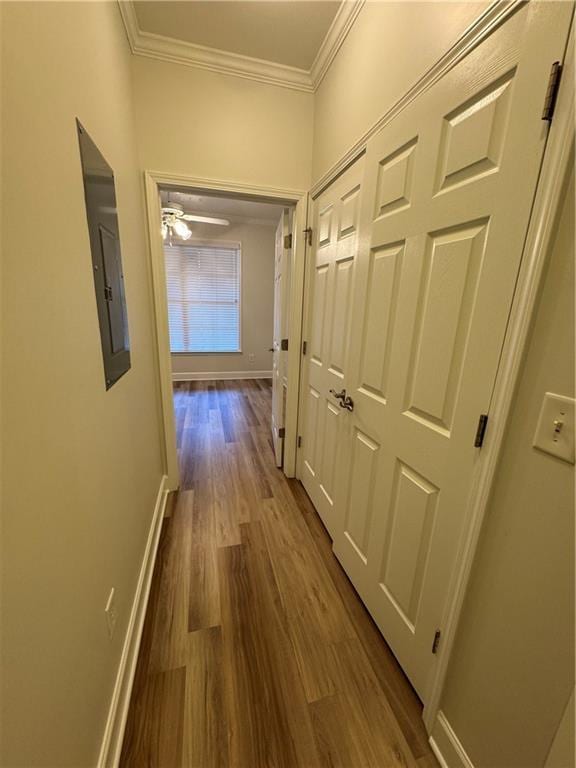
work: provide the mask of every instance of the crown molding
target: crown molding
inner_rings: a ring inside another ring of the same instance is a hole
[[[174,63],[252,80],[272,85],[313,93],[319,85],[351,28],[363,5],[366,0],[344,0],[341,5],[329,29],[310,70],[294,67],[183,41],[149,32],[142,31],[139,27],[133,0],[117,0],[132,53],[149,58]]]
[[[368,141],[399,114],[415,99],[431,87],[444,76],[502,24],[521,8],[527,4],[530,0],[494,0],[472,23],[449,49],[422,75],[420,79],[369,128],[333,165],[314,182],[309,194],[314,199],[342,173],[365,152]]]
[[[318,88],[336,55],[351,29],[366,0],[343,0],[324,39],[310,70],[310,75],[314,91]]]

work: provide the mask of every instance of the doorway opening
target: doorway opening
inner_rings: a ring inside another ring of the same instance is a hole
[[[232,187],[215,182],[201,183],[146,174],[146,181],[161,390],[162,396],[167,487],[174,490],[182,485],[179,461],[184,425],[178,421],[178,394],[203,386],[207,393],[234,388],[233,382],[271,388],[271,409],[267,418],[276,464],[289,476],[295,475],[297,420],[305,246],[303,234],[306,224],[306,196],[302,193]]]

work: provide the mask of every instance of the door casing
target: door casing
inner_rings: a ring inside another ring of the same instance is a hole
[[[289,331],[288,368],[290,372],[287,391],[285,434],[284,443],[284,473],[289,477],[294,477],[296,469],[297,428],[302,332],[302,308],[304,284],[306,239],[304,231],[307,225],[308,194],[304,191],[278,188],[244,185],[236,183],[153,171],[144,171],[144,182],[149,242],[150,274],[154,312],[156,366],[158,371],[160,436],[163,453],[163,466],[167,479],[167,490],[177,490],[180,482],[176,444],[169,338],[166,284],[161,226],[160,187],[175,187],[196,192],[200,194],[219,192],[226,196],[285,205],[294,207],[293,231],[294,237],[292,253],[288,327]]]

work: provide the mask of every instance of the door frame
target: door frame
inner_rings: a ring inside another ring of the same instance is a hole
[[[270,202],[294,207],[293,231],[294,235],[294,246],[292,250],[292,278],[289,302],[289,337],[288,362],[289,378],[287,396],[284,447],[284,473],[289,477],[295,476],[296,464],[298,409],[302,337],[302,323],[306,244],[304,229],[307,225],[308,195],[306,191],[260,186],[146,170],[144,174],[144,184],[149,246],[150,279],[152,291],[154,326],[154,342],[158,375],[160,428],[164,470],[168,490],[177,490],[180,482],[176,441],[175,418],[173,402],[173,388],[169,339],[167,298],[163,246],[161,235],[160,186],[170,186],[182,188],[202,194],[218,192],[231,197],[250,198],[258,202]]]
[[[471,481],[469,499],[465,512],[466,528],[458,545],[454,571],[447,594],[445,612],[441,624],[442,636],[428,699],[422,715],[427,731],[430,735],[440,710],[441,698],[480,535],[486,514],[509,419],[549,254],[555,235],[555,226],[568,176],[574,164],[575,129],[574,125],[575,87],[571,65],[574,55],[574,22],[573,18],[563,63],[564,75],[560,86],[553,120],[550,126],[530,218],[507,328],[489,410],[489,422],[477,466]],[[310,197],[312,202],[347,168],[364,154],[368,136],[346,154],[311,190]],[[519,4],[514,2],[505,8],[504,18],[488,26],[476,44],[489,37],[491,32],[518,9]],[[306,274],[303,338],[308,338],[311,316],[309,310],[309,282]],[[406,104],[391,109],[388,118],[392,119]],[[390,120],[380,120],[370,135]],[[498,10],[496,2],[488,11]],[[301,404],[304,390],[303,380],[301,386]],[[297,478],[301,474],[299,460]],[[447,67],[441,76],[452,67]]]

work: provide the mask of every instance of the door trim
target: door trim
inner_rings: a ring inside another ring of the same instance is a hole
[[[179,486],[179,475],[172,391],[172,374],[170,360],[167,300],[161,228],[159,186],[174,186],[202,192],[221,192],[228,195],[295,206],[293,230],[295,235],[292,253],[292,277],[289,304],[289,334],[288,367],[290,374],[287,393],[284,473],[289,477],[295,476],[296,460],[298,406],[300,374],[300,352],[302,340],[302,318],[304,283],[304,269],[306,245],[304,231],[307,219],[308,196],[306,191],[243,184],[236,182],[186,176],[173,173],[148,170],[143,173],[149,244],[150,274],[154,313],[154,341],[160,398],[159,403],[164,470],[167,477],[167,490],[176,490]]]
[[[438,717],[442,692],[474,560],[476,550],[505,437],[505,432],[530,332],[547,260],[555,233],[555,225],[563,198],[563,194],[574,159],[574,81],[571,68],[574,52],[574,30],[573,23],[564,59],[566,66],[566,76],[561,83],[554,118],[551,124],[529,224],[507,331],[504,342],[490,407],[490,418],[478,465],[471,484],[468,505],[465,514],[466,526],[455,561],[455,569],[448,592],[446,612],[442,624],[442,637],[428,702],[424,708],[423,717],[428,733],[432,731]]]

